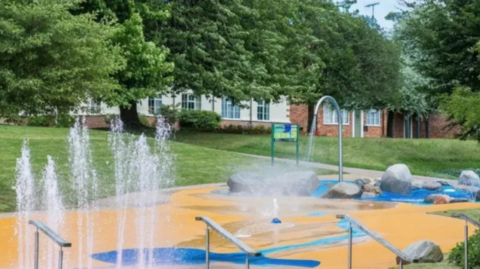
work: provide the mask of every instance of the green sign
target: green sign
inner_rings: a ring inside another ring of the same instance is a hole
[[[290,142],[296,142],[298,138],[298,131],[299,127],[298,125],[286,124],[272,124],[273,139],[277,142],[279,141]]]
[[[298,124],[280,124],[272,123],[271,144],[271,159],[272,167],[274,164],[275,142],[296,142],[296,160],[297,166],[299,163],[299,132],[300,128]]]

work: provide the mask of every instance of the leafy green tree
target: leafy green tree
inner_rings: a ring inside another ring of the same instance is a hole
[[[412,59],[414,69],[429,80],[429,87],[425,87],[425,92],[434,100],[442,100],[440,108],[458,123],[462,125],[465,137],[472,136],[479,139],[476,127],[480,122],[474,122],[478,119],[472,112],[471,108],[464,106],[460,100],[464,100],[465,104],[472,105],[476,101],[476,94],[480,89],[480,66],[478,45],[480,41],[480,35],[478,31],[480,22],[477,18],[480,16],[480,8],[478,1],[468,0],[454,1],[450,0],[428,1],[424,0],[408,5],[409,9],[396,16],[404,26],[397,34],[404,43],[404,48],[418,52]],[[438,101],[433,105],[438,108]],[[462,112],[463,108],[468,110]]]
[[[139,100],[156,95],[167,90],[173,80],[171,74],[173,70],[173,64],[167,60],[169,49],[148,40],[146,36],[158,43],[158,36],[153,27],[170,16],[168,5],[162,1],[138,0],[85,0],[78,9],[73,9],[71,13],[78,14],[91,13],[96,14],[98,20],[116,21],[119,30],[112,39],[113,43],[120,47],[122,56],[126,59],[126,67],[114,76],[122,87],[108,95],[103,96],[103,101],[112,106],[119,106],[121,119],[129,127],[138,127],[142,125],[138,117],[137,106]],[[142,16],[146,18],[145,22]]]
[[[62,113],[66,113],[77,107],[88,98],[96,98],[110,93],[119,88],[117,81],[111,76],[124,67],[124,61],[120,54],[120,48],[111,43],[111,38],[115,35],[116,28],[109,24],[98,24],[91,15],[74,16],[69,13],[69,9],[74,8],[74,3],[53,1],[33,2],[1,1],[0,6],[0,117],[13,117],[22,113],[26,115]]]
[[[295,79],[290,79],[297,88],[290,93],[292,100],[297,103],[305,103],[309,105],[310,118],[313,117],[313,108],[318,99],[324,95],[333,95],[345,108],[382,108],[391,103],[398,93],[400,85],[400,51],[397,45],[386,37],[384,33],[377,27],[371,27],[364,18],[353,14],[340,12],[336,6],[329,2],[317,1],[299,1],[298,11],[295,20],[295,27],[297,27],[296,44],[290,44],[286,53],[287,57],[297,57],[287,62],[296,63],[289,66],[293,73],[301,74]]]
[[[115,75],[121,86],[118,90],[114,91],[109,95],[104,95],[104,100],[110,105],[119,105],[121,118],[124,123],[133,127],[141,126],[137,110],[137,105],[138,101],[149,96],[153,96],[164,90],[172,81],[172,77],[168,75],[173,69],[173,65],[165,60],[169,51],[164,48],[159,48],[152,42],[145,41],[143,30],[143,23],[139,13],[135,13],[130,16],[132,17],[119,26],[120,29],[111,40],[120,47],[122,55],[126,60],[126,67]]]

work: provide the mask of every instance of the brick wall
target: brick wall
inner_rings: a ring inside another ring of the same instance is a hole
[[[456,126],[452,128],[449,125],[451,122],[444,116],[440,114],[429,115],[429,138],[453,138],[460,133],[460,127]],[[425,138],[426,132],[425,119],[420,120],[420,138]],[[417,122],[415,118],[413,126],[414,137],[417,137]]]
[[[320,107],[318,112],[317,125],[317,133],[321,136],[338,136],[338,124],[324,124],[324,111],[322,107]],[[343,137],[352,137],[352,113],[348,113],[348,120],[349,118],[348,124],[343,124],[343,128],[342,129],[343,133]]]
[[[308,107],[305,105],[290,105],[290,119],[292,123],[299,124],[307,131],[308,121]],[[327,125],[323,123],[323,110],[321,107],[318,112],[317,125],[317,132],[322,136],[338,136],[338,125]],[[387,121],[385,112],[382,111],[380,116],[381,120],[380,126],[370,126],[364,129],[364,137],[381,137],[386,135],[386,123]],[[353,113],[349,112],[349,122],[347,125],[343,125],[343,137],[352,137],[352,132],[354,117]],[[366,113],[364,113],[364,125],[366,125]]]
[[[308,126],[308,106],[306,105],[290,105],[290,120],[292,124],[299,124],[303,132],[307,132],[310,130],[307,130]]]
[[[106,123],[105,120],[104,116],[86,116],[86,124],[88,128],[93,129],[109,128],[109,124]]]
[[[429,138],[453,138],[460,133],[460,127],[457,126],[453,128],[451,128],[448,126],[450,122],[448,121],[446,117],[440,114],[434,114],[429,116]],[[395,113],[394,118],[394,138],[404,138],[404,113]],[[426,138],[426,132],[425,119],[420,119],[420,138]],[[413,138],[418,138],[417,131],[417,120],[414,115],[411,120],[412,120],[412,134]]]

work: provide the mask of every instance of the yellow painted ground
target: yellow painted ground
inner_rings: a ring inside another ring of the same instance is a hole
[[[252,248],[258,250],[309,242],[323,238],[345,235],[345,231],[337,227],[336,214],[349,214],[380,235],[397,247],[402,249],[416,241],[428,239],[438,243],[444,252],[448,252],[458,242],[463,240],[463,221],[454,219],[426,214],[435,211],[472,208],[480,208],[480,204],[466,203],[432,206],[418,206],[403,204],[352,201],[324,200],[307,197],[286,198],[276,197],[280,206],[280,214],[283,224],[277,226],[268,224],[272,216],[272,197],[259,198],[249,197],[235,197],[211,194],[213,190],[225,188],[219,187],[178,191],[172,195],[170,202],[153,208],[157,214],[156,224],[158,228],[155,237],[156,247],[183,247],[204,248],[204,240],[205,224],[195,221],[195,216],[208,216],[239,237]],[[333,245],[319,245],[275,253],[268,256],[274,258],[318,260],[322,262],[319,268],[346,268],[347,249],[344,243]],[[395,256],[376,242],[367,238],[358,238],[353,248],[353,268],[381,269],[394,265]],[[94,253],[117,250],[117,210],[92,212],[89,217],[95,220],[95,236]],[[18,268],[18,239],[16,231],[16,217],[0,217],[0,268]],[[77,257],[78,249],[78,230],[77,219],[79,215],[86,213],[68,212],[60,235],[72,243],[74,247],[65,250],[65,268],[75,268],[79,266],[79,260],[83,260],[83,267],[87,267],[87,261],[92,261],[85,252],[81,257]],[[135,248],[137,235],[135,229],[136,209],[127,209],[126,223],[128,232],[125,236],[124,248]],[[226,253],[237,251],[230,243],[213,234],[211,241],[211,251]],[[44,256],[48,239],[41,235],[41,249]],[[93,267],[100,268],[112,266],[104,263],[93,261]],[[326,214],[316,217],[307,215],[316,212]],[[45,216],[39,213],[34,219],[45,220]],[[28,233],[34,234],[33,228],[29,227]],[[46,263],[42,262],[42,267],[47,268]],[[469,231],[474,232],[474,226]]]

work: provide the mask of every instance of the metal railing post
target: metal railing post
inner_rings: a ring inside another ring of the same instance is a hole
[[[62,269],[63,265],[63,249],[64,248],[60,247],[59,254],[58,269]]]
[[[34,255],[34,269],[38,269],[39,257],[39,232],[37,227],[35,234],[35,238]]]
[[[209,269],[210,267],[210,259],[209,255],[210,243],[210,233],[209,228],[207,225],[206,232],[206,269]]]
[[[348,248],[348,269],[352,269],[352,244],[353,244],[352,225],[350,221],[349,224],[349,231]]]
[[[465,224],[465,238],[464,245],[465,251],[464,255],[465,255],[464,259],[465,265],[465,269],[468,269],[468,222],[466,219]]]
[[[250,267],[249,255],[247,253],[246,255],[246,269],[249,269]]]

